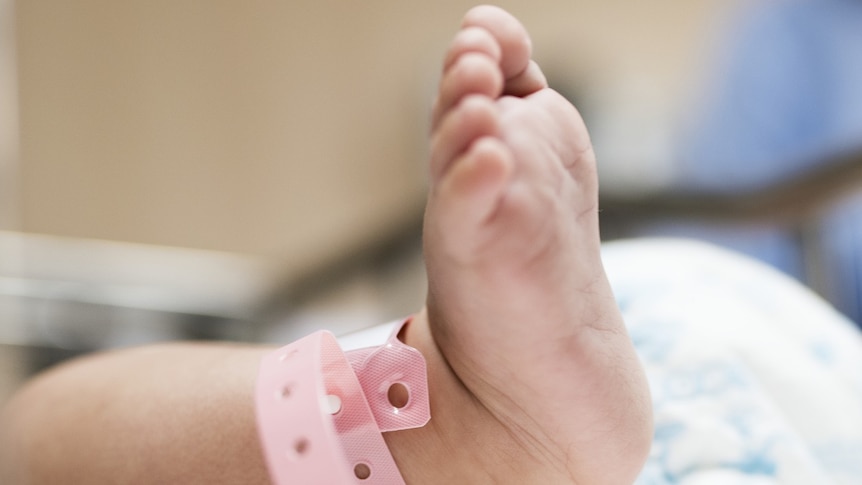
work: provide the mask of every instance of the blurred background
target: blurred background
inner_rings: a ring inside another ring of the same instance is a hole
[[[126,0],[0,1],[0,404],[26,376],[71,356],[100,349],[176,339],[215,339],[283,343],[323,326],[342,334],[409,314],[422,306],[425,287],[420,244],[424,197],[427,121],[442,55],[470,2],[303,0],[284,1]],[[656,0],[648,3],[616,0],[501,1],[527,25],[552,86],[577,103],[591,130],[600,160],[604,238],[668,235],[705,239],[755,256],[809,285],[859,323],[862,316],[862,2],[847,0]]]

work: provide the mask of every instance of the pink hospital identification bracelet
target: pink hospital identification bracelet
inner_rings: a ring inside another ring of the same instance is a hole
[[[382,436],[381,432],[422,427],[430,420],[430,412],[425,361],[420,352],[398,340],[398,332],[410,320],[406,320],[395,328],[385,344],[344,353],[333,335],[325,331],[316,332],[265,356],[262,360],[257,381],[255,398],[258,429],[271,478],[276,485],[296,484],[309,485],[375,484],[380,485],[405,484]],[[407,400],[389,397],[406,391]]]

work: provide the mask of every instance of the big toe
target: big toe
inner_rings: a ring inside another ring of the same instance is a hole
[[[538,65],[531,60],[532,52],[532,43],[526,28],[517,19],[507,12],[497,7],[485,5],[473,8],[465,15],[462,26],[464,30],[471,30],[485,29],[499,46],[499,66],[505,81],[503,88],[503,94],[522,97],[531,94],[548,86],[547,80]]]
[[[503,9],[487,5],[472,8],[465,16],[462,24],[462,28],[477,27],[487,30],[499,42],[501,53],[500,66],[505,78],[510,79],[520,75],[528,68],[532,53],[532,44],[528,33],[523,25],[514,17]]]

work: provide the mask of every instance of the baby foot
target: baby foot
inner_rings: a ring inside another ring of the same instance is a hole
[[[427,309],[408,328],[404,338],[428,358],[433,419],[427,428],[386,435],[397,460],[412,463],[402,468],[409,483],[632,483],[643,463],[651,441],[651,411],[647,385],[606,278],[600,258],[595,160],[586,128],[574,107],[549,87],[531,56],[530,40],[521,23],[499,8],[484,6],[469,11],[447,54],[434,113],[430,167],[432,185],[426,212],[424,240],[429,286]],[[445,456],[446,468],[439,468],[438,457]],[[428,467],[416,466],[417,459]]]

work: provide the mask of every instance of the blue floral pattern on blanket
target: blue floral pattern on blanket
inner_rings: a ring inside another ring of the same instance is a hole
[[[650,379],[655,418],[655,435],[651,454],[637,485],[684,484],[688,485],[739,484],[862,485],[862,338],[855,326],[798,283],[761,264],[701,243],[665,239],[607,244],[603,257],[632,338]]]

